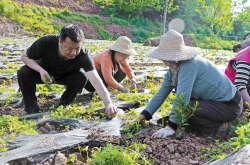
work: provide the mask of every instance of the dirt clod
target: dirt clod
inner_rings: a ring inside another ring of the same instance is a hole
[[[64,154],[63,154],[60,152],[58,152],[55,158],[55,163],[53,164],[58,165],[66,165],[67,159]]]

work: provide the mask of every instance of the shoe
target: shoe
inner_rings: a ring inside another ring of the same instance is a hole
[[[216,131],[214,133],[214,137],[220,139],[224,139],[225,141],[227,136],[228,136],[231,129],[231,124],[228,122],[223,122],[222,126]]]
[[[231,123],[227,122],[223,122],[222,126],[216,131],[211,135],[207,136],[206,139],[211,141],[215,142],[215,140],[220,140],[224,141],[225,139],[225,141],[228,139],[226,139],[229,134],[230,131],[232,126]]]

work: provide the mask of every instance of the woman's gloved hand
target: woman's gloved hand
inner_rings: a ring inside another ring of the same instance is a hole
[[[128,93],[129,92],[127,88],[123,87],[120,83],[119,85],[120,86],[116,89],[125,93]]]
[[[168,136],[172,135],[176,132],[174,130],[169,127],[165,127],[167,128],[163,128],[154,133],[151,137],[154,138],[164,138]]]
[[[130,81],[130,84],[132,88],[136,88],[136,78],[134,77],[132,77]]]

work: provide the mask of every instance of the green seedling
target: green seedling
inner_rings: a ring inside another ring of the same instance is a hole
[[[2,149],[0,151],[1,152],[9,151],[7,150],[10,149],[4,146],[7,144],[8,140],[7,140],[2,139],[0,140],[2,144]]]
[[[151,164],[152,161],[147,158],[143,157],[140,153],[141,148],[142,149],[146,149],[146,145],[144,144],[132,143],[130,146],[126,147],[114,146],[111,144],[107,144],[107,146],[102,148],[95,148],[92,153],[92,157],[87,159],[87,162],[90,163],[101,165],[108,164],[120,164],[125,165],[138,164],[139,160],[141,161],[141,164]]]
[[[176,138],[179,138],[181,134],[181,130],[186,128],[183,126],[189,125],[188,122],[187,122],[190,117],[194,116],[195,111],[198,110],[197,107],[199,103],[197,101],[196,104],[193,106],[190,105],[190,104],[184,96],[184,95],[183,91],[173,102],[174,102],[176,106],[175,108],[176,116],[178,117],[174,118],[174,119],[177,124]],[[175,114],[170,114],[173,115]]]

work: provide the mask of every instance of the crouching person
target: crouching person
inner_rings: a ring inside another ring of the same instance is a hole
[[[127,59],[130,55],[137,55],[137,52],[133,49],[132,48],[132,44],[131,40],[127,37],[126,36],[122,36],[118,38],[116,42],[112,45],[107,46],[107,50],[98,54],[93,58],[95,65],[97,71],[107,89],[113,88],[126,93],[128,92],[128,89],[123,86],[119,84],[126,76],[127,75],[129,77],[132,88],[136,88],[136,81],[134,73],[130,67],[128,62]],[[90,83],[87,83],[86,88],[89,92],[94,92],[95,90]]]
[[[225,71],[225,73],[235,86],[240,92],[243,99],[243,103],[245,106],[245,107],[249,108],[247,104],[245,103],[249,102],[250,104],[250,95],[249,97],[250,91],[250,51],[250,47],[247,47],[247,48],[238,53],[234,58],[230,59],[227,67]]]
[[[21,59],[25,65],[18,70],[17,74],[19,86],[23,95],[25,115],[35,113],[39,113],[39,107],[37,103],[37,98],[35,94],[36,90],[36,84],[53,83],[50,75],[53,76],[55,83],[67,86],[66,89],[62,95],[59,104],[64,106],[72,104],[78,92],[84,88],[88,80],[88,78],[106,106],[106,110],[109,117],[110,117],[117,112],[117,108],[111,102],[108,91],[103,84],[95,68],[94,63],[87,50],[81,46],[84,38],[82,30],[77,25],[69,24],[62,27],[60,34],[51,34],[43,36],[34,42],[21,57]],[[85,73],[79,71],[82,67],[85,71]]]
[[[156,95],[152,99],[141,113],[139,117],[132,122],[138,122],[144,120],[150,120],[152,116],[162,104],[168,96],[172,89],[176,87],[176,98],[183,92],[186,99],[193,105],[198,101],[199,103],[197,109],[200,109],[194,112],[195,116],[189,118],[188,123],[195,127],[197,129],[211,136],[212,134],[217,139],[224,138],[227,134],[229,130],[229,122],[237,118],[241,113],[243,104],[240,93],[234,86],[223,72],[218,69],[212,62],[202,57],[198,56],[200,52],[199,48],[185,46],[182,35],[172,29],[162,36],[159,47],[147,53],[148,56],[162,60],[164,64],[170,68],[167,72],[161,87]],[[166,128],[162,128],[152,135],[153,138],[163,138],[172,135],[176,132],[178,123],[175,122],[176,115],[175,108],[177,105],[173,104],[172,112]],[[130,124],[128,122],[126,126]]]

